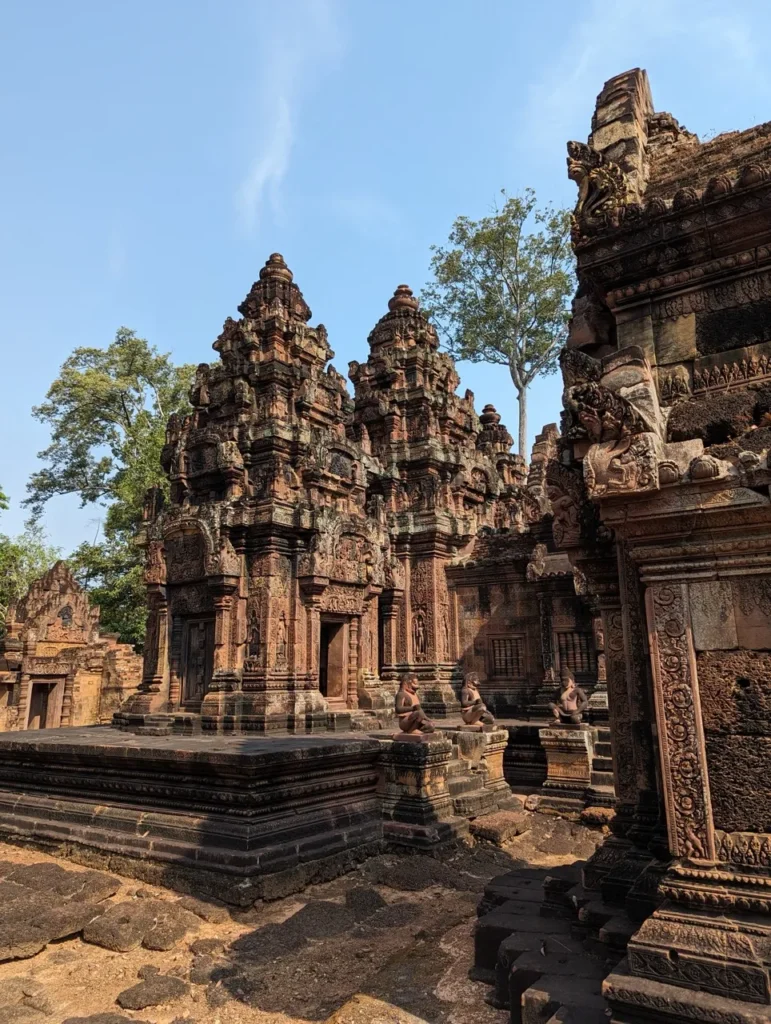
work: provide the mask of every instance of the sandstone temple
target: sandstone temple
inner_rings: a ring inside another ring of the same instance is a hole
[[[22,599],[9,607],[6,617],[6,633],[0,639],[0,731],[40,729],[110,723],[113,715],[137,687],[141,679],[141,659],[130,645],[119,643],[116,636],[99,632],[99,608],[92,607],[64,562],[59,562],[41,578],[35,581]]]
[[[546,877],[541,914],[567,954],[551,952],[513,874],[488,884],[476,929],[476,976],[495,984],[490,1001],[511,1011],[511,1021],[754,1024],[771,1019],[771,181],[771,123],[702,142],[668,113],[655,112],[645,71],[633,70],[608,81],[599,95],[587,143],[569,142],[567,171],[579,189],[572,227],[578,279],[569,339],[561,358],[564,392],[561,424],[544,427],[526,466],[492,405],[478,413],[409,287],[399,286],[369,336],[366,360],[349,364],[352,393],[330,362],[332,351],[283,258],[275,253],[214,345],[220,361],[198,366],[190,416],[170,419],[162,459],[171,487],[168,503],[150,493],[140,540],[147,554],[148,626],[141,683],[113,716],[113,728],[16,733],[0,740],[0,836],[44,843],[85,859],[119,853],[123,868],[183,889],[194,880],[225,901],[245,905],[346,871],[384,846],[436,854],[466,836],[470,821],[530,793],[545,811],[610,825],[578,875]],[[435,732],[394,734],[394,694],[403,679],[413,680]],[[461,685],[471,677],[496,720],[470,725],[459,716]],[[581,700],[560,714],[555,692],[566,679],[578,684]]]
[[[170,421],[162,458],[172,489],[166,509],[150,494],[145,531],[150,612],[143,684],[124,712],[126,724],[163,712],[171,729],[195,720],[205,730],[269,731],[376,725],[378,716],[391,716],[398,677],[407,670],[417,673],[424,708],[443,719],[459,709],[457,694],[464,671],[477,671],[484,682],[485,697],[500,716],[527,712],[545,685],[549,696],[559,680],[560,666],[569,667],[591,688],[597,683],[593,624],[588,602],[576,595],[570,562],[553,563],[546,464],[557,452],[557,428],[545,428],[528,472],[492,405],[476,416],[471,392],[458,396],[459,375],[409,288],[400,285],[369,337],[369,357],[349,367],[354,396],[329,361],[332,356],[324,326],[310,327],[311,312],[281,255],[272,255],[240,308],[241,320],[228,320],[214,345],[221,362],[200,365],[192,393],[193,415]]]

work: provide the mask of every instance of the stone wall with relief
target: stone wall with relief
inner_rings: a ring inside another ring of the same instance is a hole
[[[726,832],[748,832],[771,833],[771,782],[768,771],[771,757],[771,578],[755,577],[728,582],[693,583],[690,588],[690,604],[713,818],[716,829]]]
[[[571,518],[569,553],[604,621],[610,717],[617,765],[619,804],[613,835],[593,859],[592,877],[601,881],[603,897],[649,915],[628,945],[628,968],[605,981],[615,1021],[681,1021],[682,987],[699,989],[704,1020],[750,1020],[750,1002],[771,1010],[771,786],[768,781],[771,734],[771,209],[771,123],[702,143],[670,114],[654,111],[646,73],[636,68],[607,82],[598,98],[588,142],[568,145],[568,173],[580,188],[572,225],[579,284],[567,350],[563,354],[563,449],[555,484],[563,478],[578,510]]]

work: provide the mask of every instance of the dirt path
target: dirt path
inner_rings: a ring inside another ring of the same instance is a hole
[[[529,830],[501,849],[486,844],[465,848],[447,863],[422,856],[383,856],[372,859],[355,872],[295,896],[242,911],[183,903],[175,892],[113,876],[115,892],[99,902],[99,912],[108,911],[87,934],[52,941],[35,955],[0,962],[0,1024],[54,1024],[96,1014],[121,1014],[123,1019],[161,1024],[188,1021],[210,1024],[407,1024],[415,1019],[433,1024],[506,1024],[508,1012],[495,1010],[484,1002],[487,987],[467,979],[473,960],[473,929],[480,892],[491,877],[516,867],[531,872],[539,886],[545,869],[587,857],[601,836],[580,826],[535,814]],[[24,886],[39,886],[27,899],[45,915],[59,897],[48,892],[46,870],[65,895],[72,889],[71,878],[41,865],[58,864],[70,874],[87,870],[35,851],[0,844],[6,880],[0,882],[0,925]],[[70,901],[91,899],[100,882],[95,873]],[[125,925],[108,923],[125,911],[139,931],[126,938]],[[162,936],[158,925],[159,909],[171,913]],[[135,947],[121,951],[95,942],[129,945],[141,933]],[[117,1024],[119,1018],[104,1017],[92,1024]],[[149,917],[155,930],[146,932]]]

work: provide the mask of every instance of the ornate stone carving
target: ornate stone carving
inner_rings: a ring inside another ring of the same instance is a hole
[[[631,198],[629,183],[626,176],[619,166],[585,144],[574,142],[568,142],[568,177],[578,185],[579,191],[578,201],[572,217],[572,234],[575,243],[579,243],[585,235],[619,227],[628,211]]]
[[[653,667],[660,750],[664,775],[663,779],[672,855],[697,860],[715,860],[715,851],[708,783],[701,731],[698,686],[693,668],[694,658],[688,623],[687,594],[685,585],[675,583],[649,588],[647,596],[650,625],[654,639]]]
[[[657,438],[652,434],[638,434],[634,436],[626,436],[617,441],[611,441],[593,445],[584,459],[584,477],[588,493],[593,498],[604,497],[612,494],[635,493],[658,490],[660,485],[657,463]]]

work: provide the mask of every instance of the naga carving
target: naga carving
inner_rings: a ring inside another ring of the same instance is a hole
[[[627,177],[619,166],[585,144],[574,142],[568,142],[568,177],[578,185],[579,192],[578,201],[571,219],[571,234],[575,243],[579,243],[585,235],[620,226],[631,203],[631,193]]]

